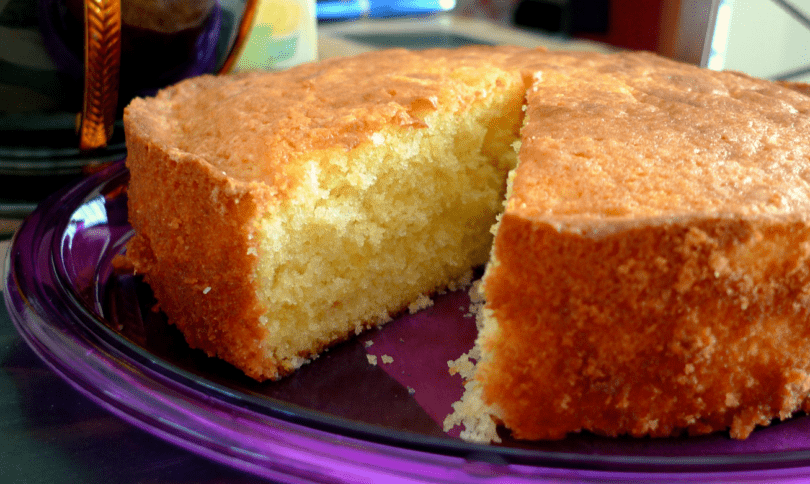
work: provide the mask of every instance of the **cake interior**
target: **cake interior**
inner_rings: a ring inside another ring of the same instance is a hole
[[[267,308],[260,320],[267,334],[262,343],[268,357],[279,361],[287,369],[297,368],[312,355],[313,340],[322,347],[390,319],[392,315],[429,300],[425,297],[465,278],[473,267],[486,263],[493,238],[489,230],[502,210],[507,173],[517,164],[513,146],[521,126],[524,88],[521,78],[495,70],[475,81],[482,94],[480,102],[428,111],[422,129],[404,129],[394,125],[372,134],[371,139],[353,150],[321,150],[301,162],[306,174],[295,195],[259,218],[257,227],[259,262],[255,274],[259,299]]]

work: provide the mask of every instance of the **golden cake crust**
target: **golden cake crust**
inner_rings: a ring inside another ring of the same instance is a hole
[[[165,149],[131,126],[128,130],[128,167],[133,174],[128,185],[130,221],[137,230],[127,247],[127,258],[134,266],[136,272],[144,274],[166,314],[181,315],[171,319],[184,334],[191,347],[204,349],[210,354],[241,363],[248,375],[258,377],[268,370],[260,365],[262,358],[258,347],[265,334],[258,325],[239,322],[255,320],[263,311],[250,287],[245,285],[245,274],[251,274],[256,257],[250,254],[250,221],[254,215],[262,190],[252,192],[234,184],[192,156]]]
[[[436,105],[449,106],[462,105],[472,102],[481,95],[452,80],[475,75],[488,66],[503,67],[545,56],[545,51],[511,47],[488,48],[470,47],[456,50],[437,49],[418,52],[395,50],[372,52],[349,58],[336,58],[275,73],[251,72],[224,77],[207,75],[187,80],[163,90],[153,99],[136,99],[127,107],[128,129],[137,129],[159,146],[194,154],[237,182],[264,181],[273,191],[272,196],[285,196],[303,176],[296,158],[313,151],[336,149],[349,150],[368,140],[372,134],[387,126],[422,127],[425,114],[436,109]]]
[[[700,212],[737,214],[743,216],[763,214],[806,213],[810,205],[810,192],[796,188],[805,186],[810,175],[804,153],[810,121],[810,97],[777,84],[732,72],[717,72],[677,63],[649,54],[635,53],[592,59],[586,64],[539,70],[529,97],[529,119],[522,133],[521,159],[527,161],[518,170],[509,209],[529,216],[570,217],[580,225],[588,216],[600,222],[607,217],[640,219],[653,216]]]
[[[734,437],[745,438],[756,425],[767,425],[772,418],[786,418],[805,404],[810,384],[807,338],[810,279],[809,170],[810,98],[785,87],[739,74],[711,72],[644,54],[621,54],[606,64],[540,70],[528,95],[528,116],[510,198],[496,237],[492,263],[485,280],[487,305],[498,328],[482,342],[486,355],[478,375],[488,403],[496,405],[505,424],[519,439],[560,438],[581,428],[608,435],[668,436],[684,430],[698,434],[730,428]]]
[[[647,227],[635,227],[594,238],[559,233],[553,226],[506,214],[502,220],[495,256],[499,264],[486,281],[488,304],[498,319],[499,334],[485,343],[490,358],[478,376],[491,400],[504,410],[501,417],[517,438],[562,438],[569,432],[584,429],[608,435],[669,436],[684,430],[697,434],[730,428],[734,437],[746,437],[756,424],[765,425],[774,417],[785,418],[800,408],[810,389],[810,369],[806,360],[808,331],[808,250],[810,231],[806,224],[715,219],[684,220]],[[757,240],[798,242],[792,253],[777,255],[778,263],[768,264],[758,273],[736,266],[730,255],[748,245],[752,257],[774,258]]]

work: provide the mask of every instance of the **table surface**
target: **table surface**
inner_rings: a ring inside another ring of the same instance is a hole
[[[54,482],[109,483],[173,483],[256,482],[256,478],[204,458],[166,442],[120,420],[81,394],[43,364],[17,333],[0,296],[0,436],[0,483],[50,483]],[[576,49],[603,50],[604,46],[583,42],[568,43],[553,37],[540,38],[495,25],[484,27],[481,21],[439,17],[429,21],[401,19],[385,23],[364,21],[334,24],[320,31],[319,47],[322,58],[359,52],[380,47],[356,42],[356,37],[392,29],[405,33],[423,30],[454,32],[463,37],[486,35],[487,43],[538,44],[554,48],[565,46]],[[0,219],[0,276],[5,274],[3,266],[11,235],[20,221]]]

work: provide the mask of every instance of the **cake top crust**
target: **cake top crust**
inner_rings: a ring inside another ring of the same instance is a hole
[[[790,87],[732,72],[718,72],[678,63],[646,53],[623,53],[608,57],[596,57],[562,66],[548,66],[535,72],[533,86],[527,91],[528,107],[518,168],[507,213],[575,226],[604,225],[604,220],[619,228],[621,221],[698,215],[719,217],[754,216],[807,217],[810,205],[810,98]]]
[[[298,157],[312,151],[335,149],[347,150],[369,140],[372,134],[387,126],[422,127],[426,117],[440,102],[444,109],[471,103],[488,94],[468,81],[479,79],[488,72],[547,55],[545,51],[513,47],[477,47],[420,51],[392,50],[371,52],[353,57],[331,59],[272,73],[256,72],[224,76],[203,76],[183,81],[160,92],[153,98],[133,100],[124,113],[128,131],[137,131],[177,154],[191,154],[232,179],[244,181],[261,180],[283,192],[295,183]]]
[[[176,157],[209,165],[212,176],[220,176],[233,186],[246,185],[275,197],[288,193],[307,175],[297,159],[321,150],[348,150],[372,139],[372,134],[389,126],[423,128],[427,115],[441,105],[445,110],[475,102],[489,94],[475,81],[494,72],[523,77],[527,90],[527,117],[519,156],[521,161],[506,212],[518,215],[580,225],[643,219],[687,214],[801,216],[810,213],[810,99],[805,86],[774,83],[731,72],[714,72],[645,53],[602,54],[579,52],[548,52],[542,49],[473,46],[459,49],[387,50],[303,65],[282,72],[195,77],[163,90],[151,99],[135,99],[125,111],[126,131],[145,137]]]

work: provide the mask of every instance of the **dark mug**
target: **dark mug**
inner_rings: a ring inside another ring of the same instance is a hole
[[[38,0],[38,17],[45,46],[57,67],[73,81],[82,85],[82,106],[78,121],[79,149],[88,150],[105,146],[112,133],[113,124],[123,104],[134,96],[151,94],[159,88],[184,78],[215,71],[216,65],[216,51],[221,28],[221,8],[216,0]]]
[[[159,89],[182,79],[205,73],[224,73],[236,70],[280,68],[315,59],[314,0],[8,0],[0,6],[0,216],[28,211],[33,203],[74,177],[126,155],[120,114],[133,97],[153,94]],[[295,35],[290,35],[290,19],[296,19]],[[15,203],[21,200],[27,203],[19,209]]]

